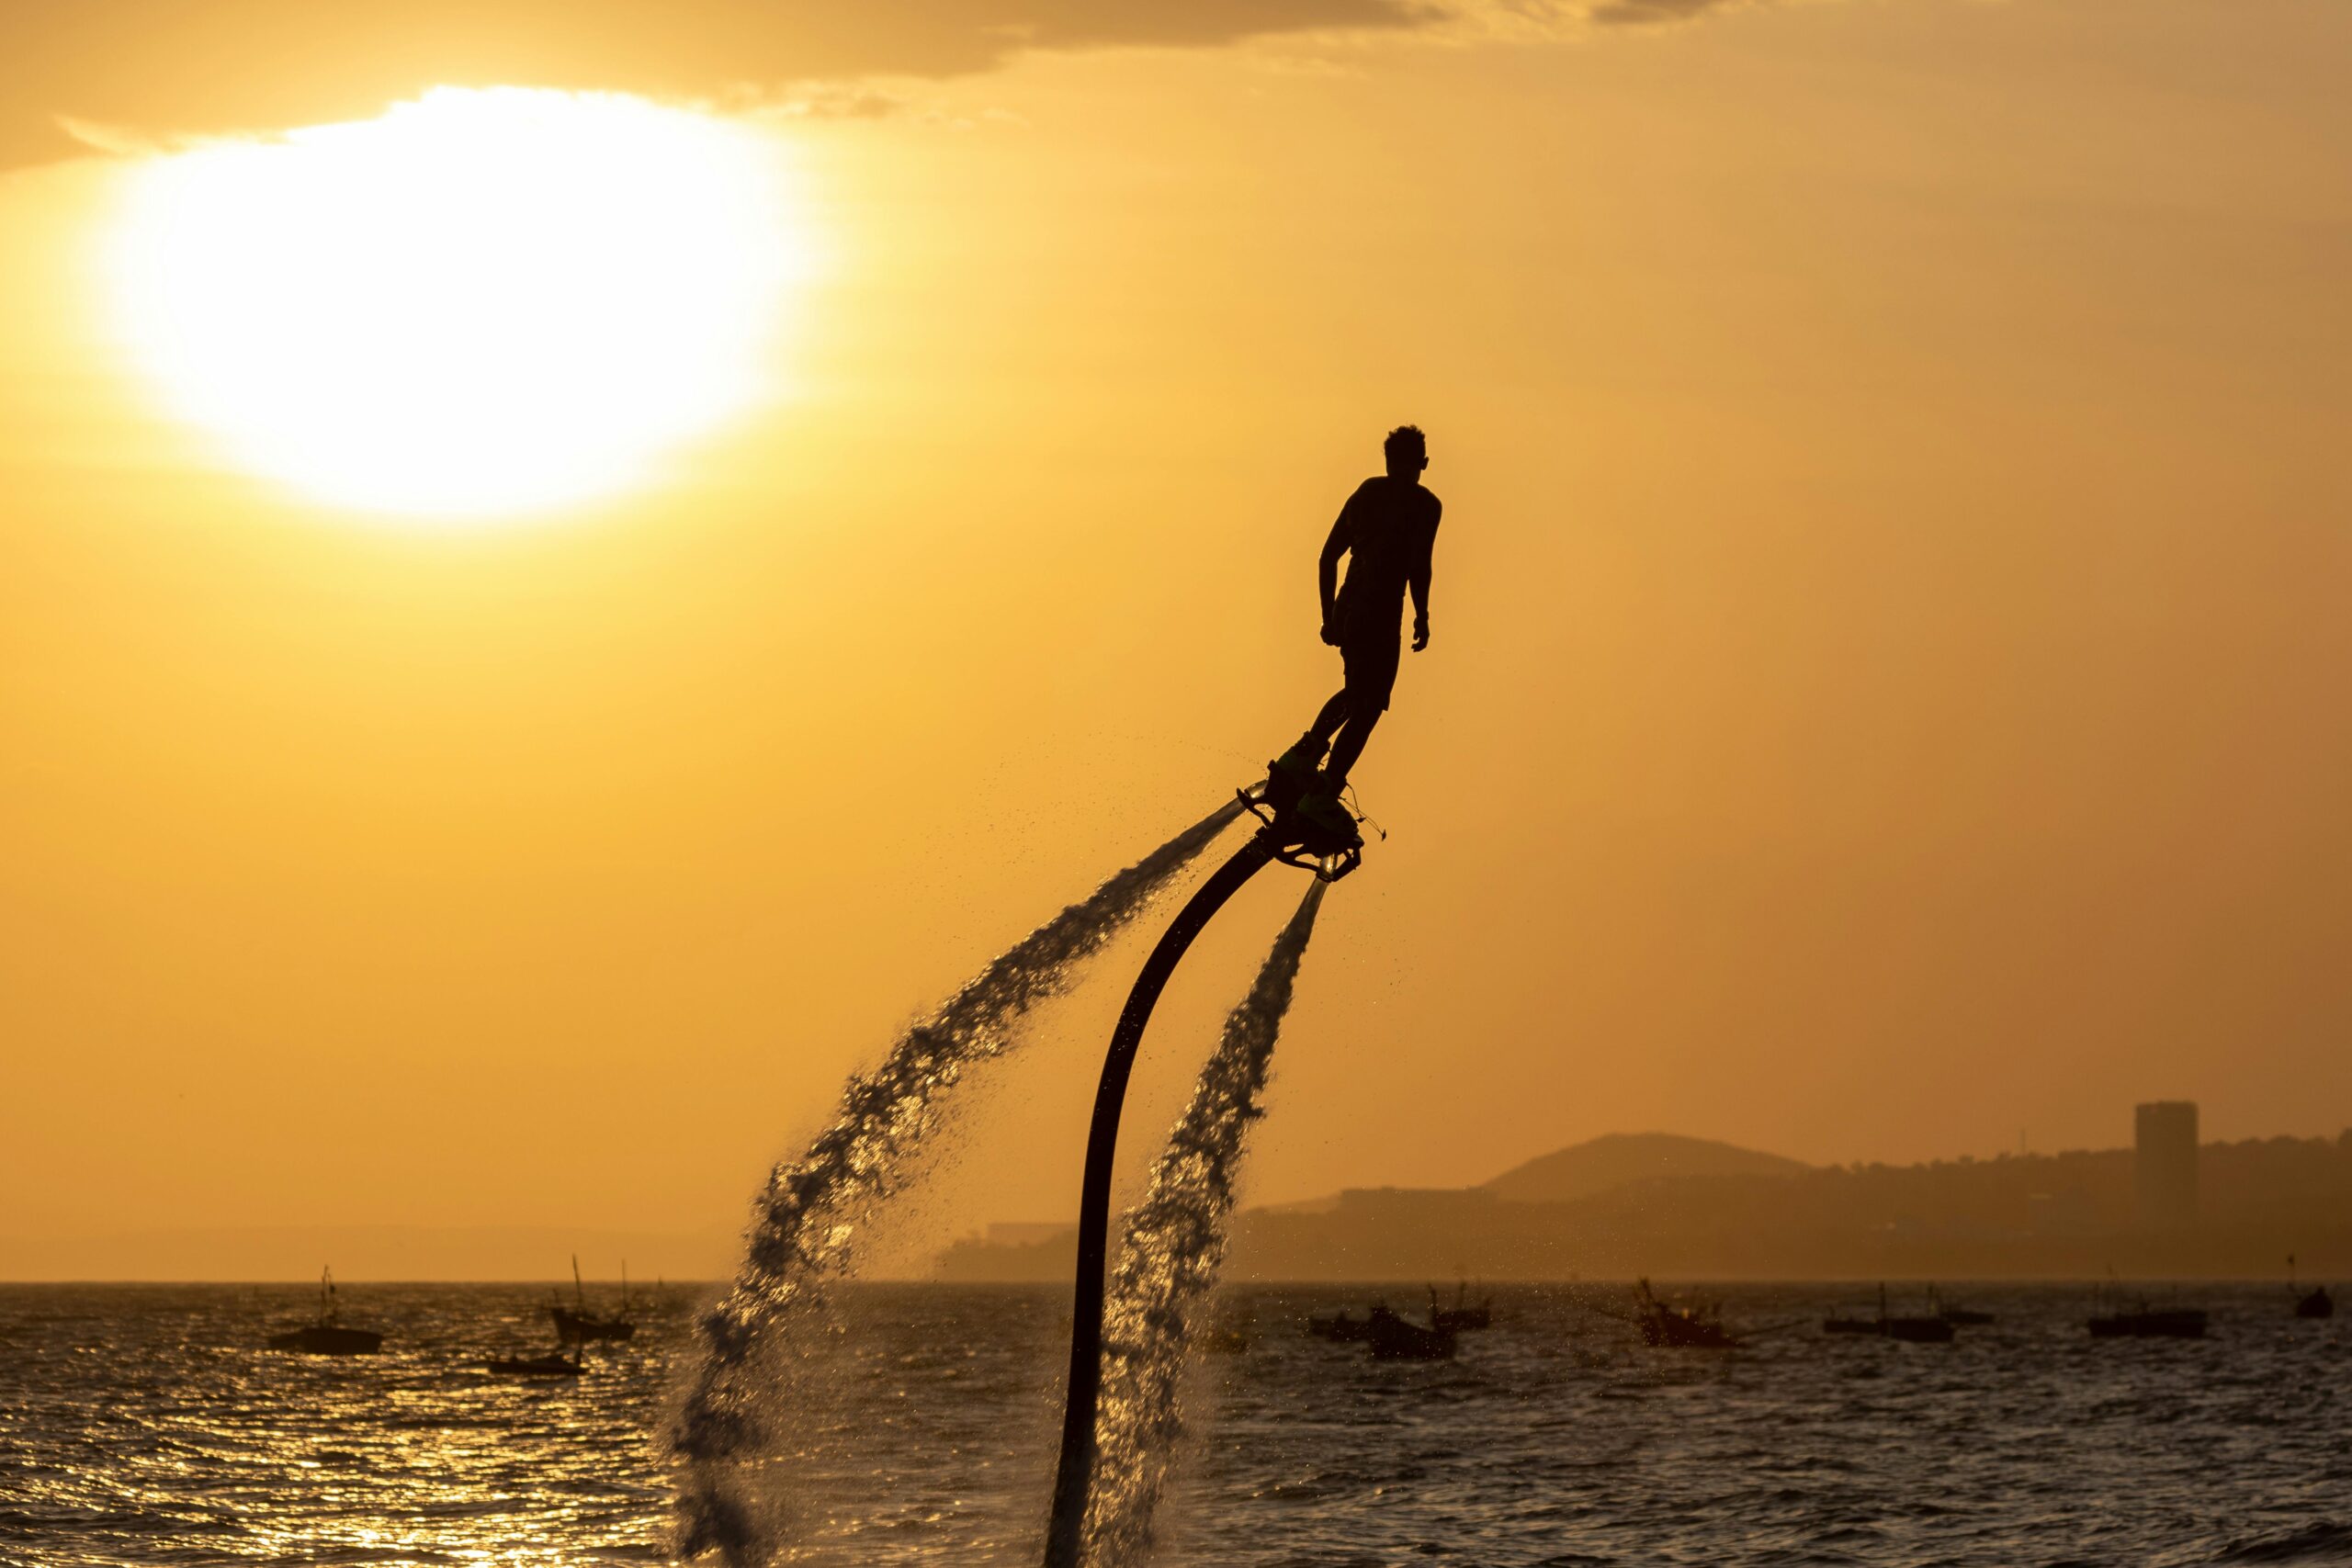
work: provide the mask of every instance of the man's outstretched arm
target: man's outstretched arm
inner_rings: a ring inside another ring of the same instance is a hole
[[[1431,581],[1434,531],[1432,526],[1429,545],[1425,547],[1408,578],[1408,585],[1415,610],[1412,648],[1415,652],[1424,649],[1430,642],[1429,601]]]

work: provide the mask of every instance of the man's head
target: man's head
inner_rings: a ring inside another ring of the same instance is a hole
[[[1392,430],[1385,439],[1384,447],[1387,474],[1394,479],[1415,479],[1428,467],[1425,435],[1416,425],[1407,424]]]

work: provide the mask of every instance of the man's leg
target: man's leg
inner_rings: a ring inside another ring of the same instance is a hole
[[[1333,743],[1324,772],[1329,793],[1336,795],[1346,784],[1351,770],[1361,755],[1383,710],[1367,702],[1350,711]]]
[[[1274,765],[1279,769],[1289,769],[1298,776],[1301,787],[1317,770],[1334,737],[1343,725],[1351,709],[1345,688],[1326,702],[1310,727]]]
[[[1335,738],[1324,772],[1325,788],[1317,792],[1335,795],[1345,786],[1352,768],[1361,756],[1374,726],[1387,707],[1397,668],[1399,645],[1394,638],[1361,641],[1342,648],[1348,683],[1342,696],[1347,719]]]
[[[1350,715],[1351,708],[1347,690],[1343,687],[1326,701],[1306,733],[1327,745],[1332,741]]]
[[[1351,709],[1344,689],[1324,704],[1312,725],[1293,746],[1270,764],[1268,797],[1278,811],[1287,809],[1316,784],[1326,752],[1335,733],[1340,729]]]

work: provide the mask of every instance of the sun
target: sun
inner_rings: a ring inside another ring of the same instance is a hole
[[[341,508],[450,525],[539,513],[648,482],[681,445],[772,397],[786,297],[810,260],[777,142],[747,126],[626,96],[518,89],[437,90],[369,121],[306,129],[269,141],[215,144],[149,161],[132,174],[105,245],[103,276],[117,336],[168,412],[205,433],[228,461]]]

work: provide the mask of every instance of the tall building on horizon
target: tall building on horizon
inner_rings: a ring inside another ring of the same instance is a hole
[[[2187,1224],[2195,1219],[2199,1204],[2199,1122],[2197,1104],[2190,1101],[2163,1100],[2138,1104],[2135,1109],[2135,1187],[2141,1224],[2156,1229]]]

